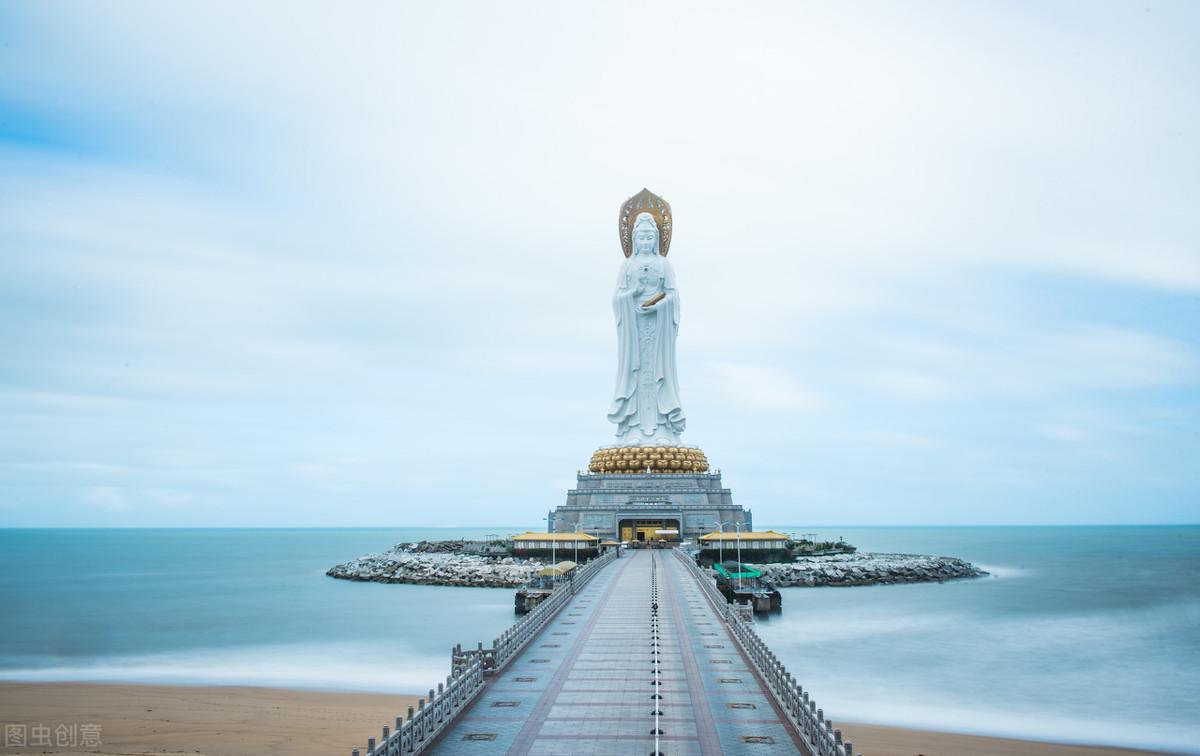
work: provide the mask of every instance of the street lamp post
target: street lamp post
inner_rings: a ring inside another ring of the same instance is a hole
[[[718,542],[719,546],[719,559],[718,563],[723,565],[723,529],[724,523],[718,522],[714,524],[718,527],[720,535]]]
[[[742,523],[735,521],[729,521],[725,522],[717,523],[721,533],[721,558],[723,563],[723,525],[731,525],[735,527],[735,531],[737,535],[737,553],[738,575],[738,589],[742,588],[742,577],[741,579],[742,567],[740,549],[740,528]]]
[[[552,551],[551,566],[552,568],[556,563],[556,542],[555,533],[549,529],[549,517],[543,517],[542,519],[548,521],[548,535],[550,539]],[[552,580],[557,583],[557,575],[554,574],[552,569]]]
[[[737,550],[738,572],[738,588],[742,589],[742,579],[743,567],[741,562],[740,543],[740,523],[734,522],[737,539]]]

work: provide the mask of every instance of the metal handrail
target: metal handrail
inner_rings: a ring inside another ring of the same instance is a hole
[[[687,568],[700,585],[707,598],[722,619],[728,626],[731,634],[755,668],[766,685],[769,693],[800,735],[814,756],[856,756],[851,742],[843,742],[842,730],[833,728],[832,721],[826,718],[823,712],[756,633],[750,620],[742,617],[733,604],[729,603],[717,588],[714,578],[704,573],[692,558],[676,550],[675,555]]]
[[[486,681],[505,667],[591,578],[617,557],[616,551],[610,551],[575,571],[571,580],[561,583],[532,611],[504,632],[486,649],[480,641],[476,649],[464,651],[459,644],[452,649],[451,674],[434,689],[429,689],[427,698],[420,698],[416,707],[408,706],[407,717],[396,716],[394,731],[385,725],[378,743],[374,737],[368,739],[366,756],[412,756],[425,750],[459,713],[472,703],[486,685]],[[360,756],[360,749],[354,748],[351,756]]]

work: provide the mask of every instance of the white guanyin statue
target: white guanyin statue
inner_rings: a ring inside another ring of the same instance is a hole
[[[622,205],[619,226],[622,244],[626,259],[619,274],[613,300],[618,336],[618,364],[614,398],[607,418],[617,425],[617,444],[623,446],[674,446],[680,444],[679,434],[684,431],[686,422],[680,402],[675,355],[680,309],[679,296],[672,266],[666,258],[672,234],[672,218],[669,205],[659,197],[644,189]]]

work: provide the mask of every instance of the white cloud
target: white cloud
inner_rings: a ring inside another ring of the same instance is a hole
[[[818,394],[803,385],[785,370],[767,365],[722,362],[709,365],[701,390],[717,391],[731,407],[765,415],[788,415],[812,412],[821,409],[825,403]]]
[[[873,429],[845,434],[845,438],[850,441],[887,449],[927,450],[934,449],[944,446],[944,440],[926,435],[894,430]]]
[[[0,435],[7,519],[55,510],[60,485],[112,505],[123,490],[129,519],[194,509],[196,520],[417,521],[420,497],[438,492],[494,519],[524,520],[561,498],[561,480],[612,434],[605,420],[615,346],[608,297],[620,258],[614,231],[616,203],[645,184],[675,205],[674,263],[682,291],[680,369],[691,440],[705,439],[762,480],[760,518],[782,511],[799,475],[812,501],[865,520],[894,511],[890,498],[907,494],[920,512],[962,518],[945,501],[978,497],[985,485],[1033,490],[1062,471],[1064,498],[1093,500],[1117,479],[1167,480],[1176,500],[1196,491],[1170,461],[1191,442],[1200,361],[1190,298],[1200,289],[1196,75],[1193,47],[1176,32],[1195,23],[1190,5],[1092,8],[1086,25],[1056,7],[931,5],[918,14],[888,6],[641,7],[617,13],[571,5],[367,4],[352,10],[265,3],[238,8],[189,3],[130,3],[98,11],[40,4],[19,11],[24,32],[1,50],[0,116],[37,138],[0,141],[0,330],[8,359],[0,376]],[[1123,463],[1078,468],[1068,446],[1107,443],[1122,437]],[[854,456],[868,449],[938,449],[939,481],[909,455]],[[1104,423],[1071,414],[1064,405],[1102,406]]]
[[[864,384],[900,398],[936,400],[970,397],[1001,398],[1011,402],[1015,397],[1054,396],[1094,390],[1131,390],[1190,385],[1200,381],[1200,355],[1193,346],[1153,334],[1127,329],[1079,325],[1040,332],[1036,324],[1015,324],[1003,330],[974,334],[971,345],[960,339],[958,344],[926,339],[890,339],[880,351],[888,368],[870,368],[864,377]]]
[[[868,375],[866,379],[867,384],[899,397],[918,399],[940,399],[954,397],[962,392],[946,380],[915,371],[891,370]]]
[[[1077,426],[1049,423],[1042,423],[1035,426],[1037,431],[1048,438],[1066,443],[1073,443],[1089,441],[1094,438],[1093,432]]]
[[[108,512],[124,512],[130,509],[131,505],[130,497],[122,490],[112,487],[92,487],[83,491],[83,499],[89,504]]]

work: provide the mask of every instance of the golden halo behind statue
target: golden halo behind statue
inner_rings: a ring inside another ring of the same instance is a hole
[[[619,216],[619,233],[624,254],[628,258],[632,253],[632,226],[639,214],[643,212],[650,213],[655,219],[659,233],[659,254],[665,257],[668,252],[672,236],[673,220],[669,203],[645,188],[627,200],[621,206]]]

